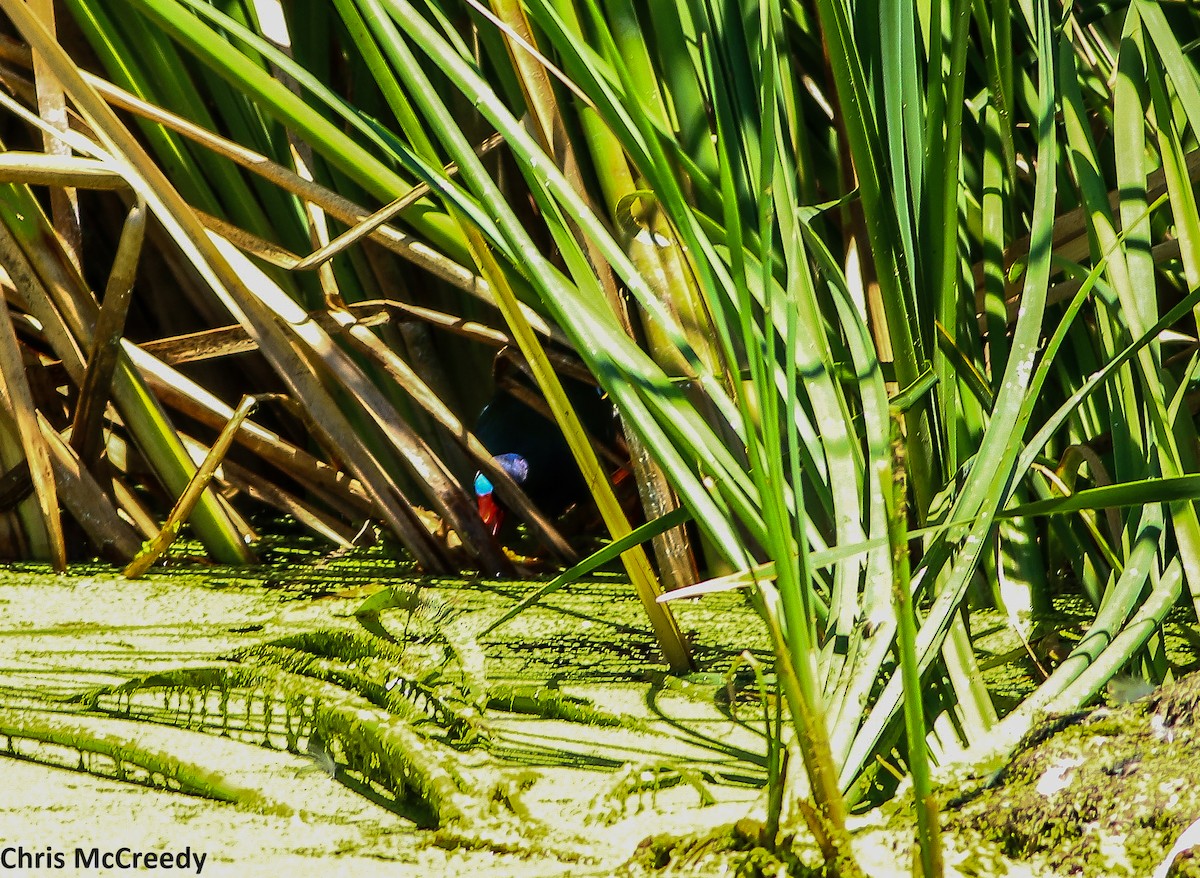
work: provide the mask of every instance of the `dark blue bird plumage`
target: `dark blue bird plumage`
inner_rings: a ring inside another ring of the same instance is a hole
[[[565,437],[552,419],[500,387],[479,415],[475,431],[477,437],[497,461],[546,515],[554,518],[589,495],[586,483],[576,464]],[[595,386],[565,377],[561,379],[568,398],[588,433],[601,443],[611,443],[615,435],[616,423],[612,406]],[[477,474],[474,487],[486,522],[490,517],[485,507],[492,502],[490,481],[482,474]],[[525,379],[520,384],[532,389],[532,383]],[[488,522],[498,531],[499,523]]]

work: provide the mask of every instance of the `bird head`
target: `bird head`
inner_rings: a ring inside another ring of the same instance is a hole
[[[474,489],[481,518],[494,537],[499,534],[507,510],[495,495],[493,483],[483,472],[477,472],[474,481]],[[523,485],[527,480],[529,471],[528,461],[520,455],[513,453],[506,453],[493,457],[496,463],[519,485]]]

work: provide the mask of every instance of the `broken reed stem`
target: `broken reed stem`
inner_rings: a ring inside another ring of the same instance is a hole
[[[125,568],[123,575],[128,578],[138,578],[146,572],[176,538],[182,525],[186,521],[226,455],[236,433],[241,425],[261,401],[280,398],[280,394],[264,394],[255,396],[244,395],[233,415],[222,430],[203,461],[190,480],[157,536],[146,544],[138,555]]]

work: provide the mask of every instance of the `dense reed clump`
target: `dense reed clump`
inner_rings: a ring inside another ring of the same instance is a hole
[[[536,383],[569,443],[612,540],[633,528],[557,376],[588,371],[617,407],[646,519],[695,522],[657,535],[651,557],[631,540],[622,557],[672,667],[688,666],[687,648],[659,593],[709,575],[728,574],[684,593],[745,586],[771,633],[780,683],[805,771],[787,774],[787,791],[812,795],[831,859],[848,856],[839,838],[847,803],[877,801],[895,787],[881,761],[913,774],[922,801],[923,871],[939,870],[927,762],[1014,739],[1038,710],[1077,708],[1123,667],[1159,681],[1171,672],[1160,627],[1183,593],[1200,595],[1194,400],[1200,233],[1195,194],[1196,22],[1187,12],[1139,1],[1109,11],[1051,4],[712,2],[397,0],[210,4],[201,0],[66,0],[56,39],[46,5],[2,0],[16,37],[3,42],[6,135],[26,151],[7,153],[0,213],[0,261],[9,273],[0,320],[3,549],[65,564],[64,507],[95,548],[127,561],[162,518],[133,487],[140,467],[175,501],[235,410],[229,392],[283,393],[287,401],[225,433],[243,457],[210,456],[211,484],[194,484],[185,516],[211,556],[226,562],[250,561],[249,530],[230,488],[290,514],[344,546],[367,517],[381,522],[426,570],[511,568],[462,487],[480,467],[544,543],[565,561],[572,549],[467,431],[490,350],[505,345]],[[1046,677],[1002,717],[981,673],[972,607],[995,607]],[[1092,613],[1053,668],[1037,662],[1055,599],[1081,597]],[[123,221],[112,271],[88,268],[90,230],[78,216]],[[436,524],[456,533],[457,555]]]

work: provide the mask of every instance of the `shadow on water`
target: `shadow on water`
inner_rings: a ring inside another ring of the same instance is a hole
[[[753,613],[736,594],[676,606],[680,622],[705,673],[691,684],[669,675],[633,588],[619,576],[603,575],[562,588],[474,643],[471,636],[543,583],[420,577],[376,548],[330,556],[300,548],[264,552],[273,563],[246,570],[175,561],[142,580],[124,581],[113,568],[91,565],[58,577],[40,565],[15,565],[0,573],[3,601],[16,609],[0,632],[0,713],[30,704],[86,718],[85,694],[107,686],[112,701],[91,715],[113,717],[129,710],[135,694],[114,694],[123,680],[162,678],[142,692],[144,706],[123,718],[216,734],[305,756],[304,739],[290,723],[314,721],[312,711],[265,707],[262,680],[329,701],[330,686],[350,686],[347,697],[387,710],[390,687],[404,674],[417,706],[405,723],[448,755],[475,749],[497,768],[590,770],[605,773],[636,765],[676,766],[722,786],[759,787],[765,783],[762,730],[720,708],[724,672],[745,649],[766,656],[768,643]],[[380,790],[369,776],[346,770],[343,757],[370,761],[356,732],[337,727],[339,755],[325,772],[373,803],[425,827],[437,822],[425,804]],[[377,653],[355,658],[354,648],[370,635],[355,621],[354,610],[371,594],[385,587],[418,589],[422,602],[438,611],[409,618],[399,610],[381,614]],[[563,702],[545,715],[489,707],[476,711],[481,685],[552,695]],[[212,691],[234,683],[249,686],[244,702],[247,721],[230,722],[235,710],[223,702],[216,717],[201,716]],[[342,654],[297,651],[296,636],[345,636]],[[253,649],[266,649],[275,665],[243,657]],[[458,717],[470,727],[473,709],[478,715],[478,738],[461,730]]]

